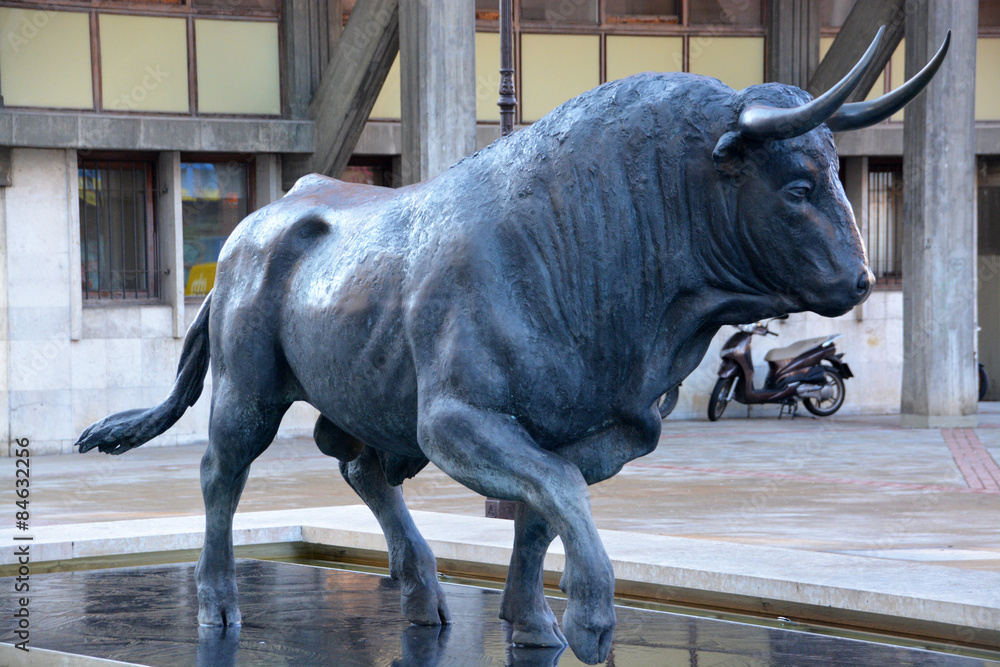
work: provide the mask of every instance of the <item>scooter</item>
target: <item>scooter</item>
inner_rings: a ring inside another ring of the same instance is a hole
[[[708,407],[708,416],[711,421],[719,420],[731,400],[746,404],[778,403],[782,406],[779,418],[787,408],[794,417],[800,400],[809,412],[818,416],[829,416],[838,411],[844,402],[845,395],[844,380],[854,377],[849,367],[842,359],[844,353],[837,353],[834,342],[841,334],[801,340],[787,347],[771,349],[765,356],[769,370],[762,389],[754,388],[754,369],[751,353],[751,340],[754,335],[779,335],[768,328],[773,320],[788,319],[785,315],[756,323],[738,326],[739,331],[726,342],[721,353],[723,361],[719,370],[719,378],[712,392]]]

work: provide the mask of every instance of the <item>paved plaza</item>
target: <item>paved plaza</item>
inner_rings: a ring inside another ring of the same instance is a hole
[[[666,420],[658,450],[626,467],[617,477],[591,488],[594,517],[599,528],[623,531],[913,561],[1000,572],[1000,467],[1000,403],[982,403],[978,429],[916,430],[899,428],[899,416],[785,417],[732,418],[715,422]],[[117,458],[99,454],[38,456],[31,459],[31,525],[36,526],[195,515],[204,513],[197,474],[203,445],[164,448],[144,447]],[[254,465],[239,510],[245,512],[358,504],[358,498],[341,478],[336,461],[321,454],[309,439],[277,440]],[[410,509],[483,516],[483,499],[430,466],[403,487]],[[14,459],[1,459],[0,467],[10,483],[0,486],[0,496],[9,507],[14,503]]]

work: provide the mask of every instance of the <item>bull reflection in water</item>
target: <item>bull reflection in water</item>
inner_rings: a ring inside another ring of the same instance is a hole
[[[431,461],[456,480],[482,495],[519,501],[514,548],[501,608],[517,646],[568,646],[586,664],[605,661],[612,643],[614,574],[591,517],[587,486],[608,478],[657,445],[661,421],[654,402],[696,368],[719,327],[803,310],[836,317],[866,299],[874,282],[849,203],[841,186],[832,132],[869,126],[894,114],[928,83],[944,58],[948,41],[925,69],[898,90],[871,102],[844,104],[872,61],[881,33],[844,80],[816,100],[796,87],[770,83],[736,91],[716,80],[684,73],[638,75],[606,84],[565,103],[537,123],[470,156],[432,180],[396,190],[351,184],[317,175],[305,177],[282,199],[250,215],[234,230],[219,258],[215,286],[186,336],[175,387],[157,407],[114,414],[85,430],[78,447],[120,455],[168,429],[199,396],[210,359],[213,377],[209,444],[200,469],[208,524],[196,575],[202,625],[240,625],[231,534],[232,520],[251,462],[269,446],[289,405],[304,400],[320,411],[314,438],[322,451],[339,459],[343,475],[377,517],[387,538],[392,575],[401,582],[403,615],[418,626],[451,622],[432,554],[409,515],[398,486]],[[560,627],[542,592],[542,557],[557,534],[567,549],[561,586],[569,602]]]

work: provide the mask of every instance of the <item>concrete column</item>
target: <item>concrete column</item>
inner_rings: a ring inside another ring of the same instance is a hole
[[[255,190],[254,205],[256,209],[263,207],[283,196],[281,178],[282,178],[280,156],[275,154],[256,154],[255,159]]]
[[[806,90],[810,78],[819,63],[820,11],[819,0],[771,0],[768,5],[767,36],[767,46],[765,68],[765,79],[770,82],[778,82],[797,86]]]
[[[975,425],[977,420],[977,371],[975,362],[976,308],[975,128],[974,111],[977,23],[977,4],[963,0],[913,0],[907,4],[906,31],[906,74],[909,79],[930,59],[951,28],[953,41],[947,58],[926,91],[907,107],[904,130],[904,212],[903,275],[904,359],[901,404],[903,426],[930,428]]]
[[[843,157],[843,177],[845,193],[850,201],[857,225],[863,239],[867,238],[868,221],[867,217],[868,189],[868,157],[864,156]],[[859,321],[863,320],[865,304],[860,304],[854,307],[855,318]]]
[[[473,0],[427,0],[400,2],[400,52],[402,113],[401,126],[403,150],[402,178],[405,185],[436,176],[463,157],[474,152],[476,145],[475,50],[475,8]]]
[[[173,313],[173,336],[178,339],[186,334],[183,248],[181,162],[180,153],[176,151],[164,151],[159,154],[158,167],[158,179],[159,193],[157,214],[159,233],[160,290],[163,303],[171,305]]]
[[[11,440],[9,417],[9,381],[8,362],[10,350],[9,337],[9,319],[7,277],[7,257],[8,249],[6,229],[7,225],[6,214],[6,189],[0,187],[0,438],[4,438],[0,444],[0,456],[10,456],[9,447]]]

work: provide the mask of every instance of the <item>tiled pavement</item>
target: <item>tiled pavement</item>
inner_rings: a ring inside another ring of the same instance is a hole
[[[715,423],[667,420],[657,451],[627,466],[617,477],[591,488],[593,512],[600,528],[937,563],[1000,572],[1000,404],[983,403],[978,429],[910,430],[899,428],[897,416],[857,416],[727,419]],[[32,458],[31,464],[31,520],[35,526],[135,518],[191,515],[203,512],[197,472],[203,445],[168,448],[142,448],[120,457],[65,455]],[[255,463],[239,509],[246,511],[355,504],[359,501],[340,476],[335,461],[324,456],[307,440],[279,440]],[[430,467],[403,486],[410,508],[482,516],[484,500]],[[0,502],[14,508],[14,462],[0,459]]]

